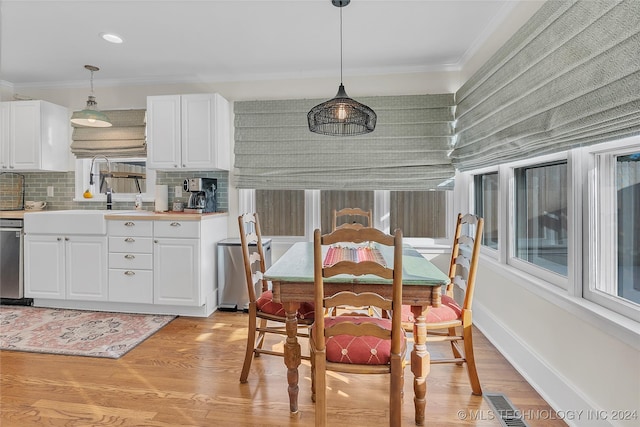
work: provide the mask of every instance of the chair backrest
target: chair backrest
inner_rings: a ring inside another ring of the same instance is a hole
[[[256,286],[263,292],[268,289],[268,283],[263,280],[263,274],[266,270],[260,228],[259,217],[257,213],[246,213],[238,217],[241,245],[249,299],[250,302],[255,302],[257,298],[256,293]],[[255,251],[251,251],[255,244]]]
[[[325,338],[335,335],[372,336],[391,340],[391,354],[400,354],[402,327],[401,323],[402,285],[402,232],[397,228],[392,236],[374,228],[364,228],[358,229],[340,228],[323,236],[318,228],[314,234],[314,264],[315,306],[329,309],[340,306],[375,306],[392,313],[392,331],[369,323],[341,322],[331,328],[325,328],[324,316],[316,316],[315,327],[319,334],[324,330]],[[343,291],[332,295],[324,296],[324,279],[341,274],[350,274],[358,276],[369,274],[392,280],[392,298],[386,298],[374,292],[355,293],[350,291]],[[352,261],[353,257],[345,256],[331,261],[332,265],[326,265],[321,246],[338,244],[351,248],[357,247],[359,251],[365,252],[364,261]],[[379,246],[393,247],[393,267],[387,266],[377,261],[376,252],[372,252]],[[316,343],[317,350],[321,351],[325,349],[324,339],[318,339]]]
[[[333,210],[332,225],[332,230],[335,230],[339,228],[355,228],[372,227],[372,211],[370,210],[366,211],[362,209],[358,208],[345,208],[340,210]],[[347,216],[361,217],[359,221],[352,221],[337,225],[338,218]],[[361,222],[366,218],[366,223]]]
[[[473,297],[475,282],[480,250],[484,219],[472,214],[464,214],[459,213],[457,219],[451,256],[449,270],[449,274],[450,282],[447,286],[446,293],[453,298],[453,287],[456,285],[465,290],[465,296],[463,304],[463,309],[470,309]]]

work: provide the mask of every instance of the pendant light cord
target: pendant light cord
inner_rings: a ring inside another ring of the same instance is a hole
[[[94,96],[93,76],[94,72],[93,70],[90,70],[90,81],[91,91],[91,95]]]
[[[340,74],[341,86],[343,83],[343,26],[342,21],[343,23],[342,16],[342,7],[340,7],[340,59],[340,70],[341,76]]]

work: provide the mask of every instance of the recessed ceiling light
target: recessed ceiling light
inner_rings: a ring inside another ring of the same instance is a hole
[[[119,44],[123,42],[123,39],[119,35],[111,33],[100,33],[100,36],[105,40],[111,43]]]

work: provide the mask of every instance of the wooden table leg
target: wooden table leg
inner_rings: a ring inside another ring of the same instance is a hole
[[[426,400],[427,385],[426,381],[430,370],[430,356],[426,346],[426,315],[428,307],[412,306],[411,309],[415,319],[414,326],[414,347],[411,353],[411,369],[414,375],[414,395],[415,417],[415,424],[420,426],[424,425],[425,418]]]
[[[299,385],[298,387],[299,378],[298,367],[301,363],[301,348],[297,338],[298,327],[297,320],[297,311],[300,304],[296,302],[285,302],[283,305],[285,309],[286,317],[286,330],[287,336],[284,348],[284,360],[287,370],[288,391],[290,403],[290,413],[298,413],[298,399]]]

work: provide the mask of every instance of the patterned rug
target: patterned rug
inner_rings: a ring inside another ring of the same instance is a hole
[[[131,314],[43,308],[19,306],[0,306],[0,350],[8,350],[112,358],[119,358],[152,335],[175,318],[175,316]]]

